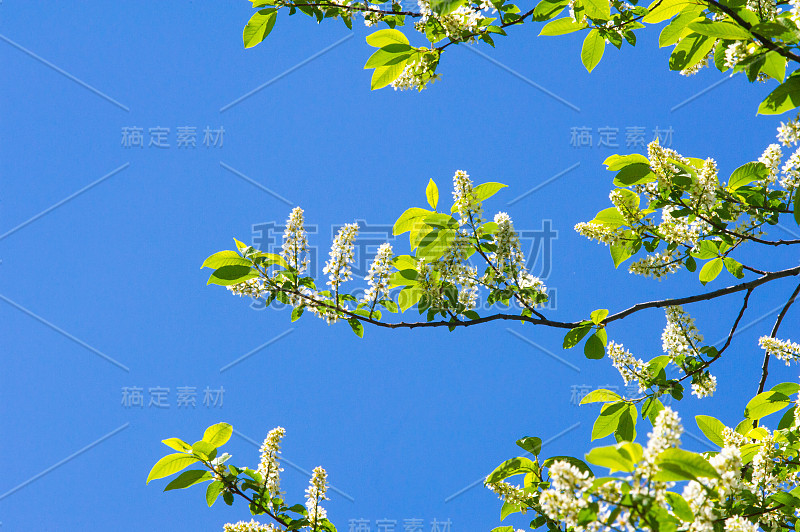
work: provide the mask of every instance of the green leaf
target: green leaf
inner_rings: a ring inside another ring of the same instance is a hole
[[[781,82],[785,79],[785,74],[787,59],[775,51],[770,51],[765,54],[764,64],[761,69],[761,72]]]
[[[406,210],[398,219],[395,223],[393,229],[393,234],[396,236],[412,230],[419,227],[421,225],[424,218],[433,212],[425,209],[413,207]]]
[[[792,402],[788,396],[782,393],[775,391],[768,391],[759,394],[749,401],[745,408],[744,414],[747,419],[752,420],[757,420],[782,409],[790,405]]]
[[[457,9],[466,2],[465,0],[431,0],[430,5],[433,12],[440,16],[447,15],[451,13]]]
[[[439,197],[438,188],[434,181],[431,178],[426,188],[426,197],[428,202],[431,207],[435,210],[437,206]]]
[[[527,451],[536,456],[538,456],[541,451],[542,444],[542,440],[537,437],[525,437],[516,441],[517,445]]]
[[[659,47],[669,46],[675,44],[685,32],[689,23],[697,20],[702,10],[698,5],[698,9],[688,10],[688,9],[681,13],[666,26],[664,27],[659,36]]]
[[[781,114],[800,106],[800,75],[796,74],[792,74],[788,79],[771,92],[758,108],[758,114],[771,115]]]
[[[609,207],[599,212],[591,222],[616,228],[622,226],[627,226],[628,224],[627,220],[621,214],[616,207]]]
[[[277,16],[276,9],[272,8],[259,10],[252,16],[246,25],[243,31],[243,43],[245,48],[250,48],[262,42],[269,34],[272,30],[275,24]]]
[[[610,251],[615,267],[616,268],[626,260],[633,255],[633,248],[626,242],[616,242],[610,246]]]
[[[596,465],[609,468],[611,473],[619,471],[624,472],[632,472],[634,467],[634,463],[629,453],[623,451],[615,445],[610,446],[593,448],[585,457],[588,462]]]
[[[531,17],[531,21],[541,22],[546,21],[558,16],[568,4],[568,0],[541,0],[536,6]]]
[[[723,262],[721,258],[718,257],[704,264],[699,273],[699,280],[704,285],[716,278],[722,270],[723,266]]]
[[[724,439],[722,435],[725,428],[725,425],[719,420],[711,416],[703,415],[696,415],[695,418],[698,427],[705,436],[712,442],[720,447],[724,447]]]
[[[598,309],[591,312],[590,316],[591,320],[595,325],[599,325],[609,314],[609,309]]]
[[[691,480],[695,480],[699,477],[714,478],[719,478],[719,475],[711,464],[704,458],[701,455],[677,448],[670,448],[659,454],[656,463],[662,471],[656,474],[653,480],[669,482],[672,481]]]
[[[222,422],[211,426],[206,429],[202,438],[202,441],[209,443],[215,447],[219,447],[228,442],[232,434],[232,425]]]
[[[202,264],[201,269],[206,267],[216,269],[223,266],[234,265],[247,266],[248,268],[252,265],[250,261],[240,256],[238,252],[231,250],[226,250],[215,253],[207,258]]]
[[[601,439],[613,433],[619,424],[619,417],[628,412],[628,406],[626,402],[622,401],[618,401],[604,405],[599,416],[594,423],[591,436],[591,440]]]
[[[800,192],[796,188],[794,192],[793,209],[793,216],[796,223],[800,226]]]
[[[550,22],[543,27],[539,34],[541,36],[553,36],[562,35],[578,31],[586,27],[586,23],[577,23],[570,16],[558,19],[557,19]]]
[[[377,90],[390,84],[398,78],[403,71],[408,60],[408,56],[406,58],[394,64],[378,67],[375,68],[371,80],[371,90]]]
[[[699,242],[698,251],[692,253],[691,255],[696,258],[702,260],[707,260],[718,256],[719,250],[718,244],[716,242],[709,240],[703,240]]]
[[[217,498],[223,490],[224,486],[222,482],[218,481],[214,481],[208,485],[206,493],[206,500],[209,507],[213,506]]]
[[[168,484],[163,490],[166,491],[177,489],[184,489],[199,483],[213,478],[212,472],[204,470],[190,470],[182,473]]]
[[[603,402],[618,401],[622,399],[620,395],[610,390],[604,389],[595,389],[589,393],[581,400],[580,405],[598,402]]]
[[[764,179],[768,176],[769,172],[763,162],[748,162],[735,170],[731,175],[728,182],[727,188],[732,191],[749,184],[754,181]]]
[[[420,299],[423,294],[423,290],[415,286],[410,286],[401,290],[398,296],[398,304],[402,312],[407,310],[419,302]]]
[[[599,360],[605,356],[606,346],[602,339],[598,335],[599,331],[588,338],[584,346],[584,353],[587,359]]]
[[[597,29],[592,29],[587,35],[583,43],[581,53],[581,60],[588,72],[591,72],[601,60],[603,56],[605,45],[605,39]]]
[[[490,484],[499,482],[511,476],[518,474],[530,472],[538,473],[538,469],[535,463],[526,457],[518,457],[504,461],[491,473],[488,476],[485,483]]]
[[[608,171],[617,171],[625,167],[635,163],[649,165],[648,159],[644,156],[640,154],[634,153],[635,154],[621,155],[612,155],[606,158],[603,163],[607,168]]]
[[[692,67],[704,59],[715,44],[715,39],[696,33],[691,33],[682,39],[675,47],[670,57],[669,64],[670,70],[679,71]]]
[[[748,31],[737,24],[725,21],[713,21],[705,19],[700,21],[689,23],[688,28],[699,34],[711,37],[730,40],[749,40],[753,38]]]
[[[191,452],[191,445],[182,440],[178,438],[169,438],[161,441],[163,443],[173,449],[177,451],[186,452]]]
[[[296,321],[301,317],[304,312],[305,308],[305,306],[301,305],[300,306],[294,307],[292,310],[290,318],[291,317],[292,322]]]
[[[364,66],[364,69],[368,69],[394,65],[407,60],[412,54],[412,49],[409,45],[399,44],[392,44],[377,50],[372,54]]]
[[[642,18],[642,22],[650,24],[655,24],[661,22],[670,18],[684,10],[693,7],[698,3],[694,0],[656,0],[648,7],[649,13]]]
[[[487,182],[474,187],[473,191],[478,201],[484,201],[492,196],[496,193],[503,188],[507,187],[507,185],[501,183],[495,182]]]
[[[214,284],[224,286],[237,284],[259,276],[259,274],[249,266],[239,265],[230,265],[219,268],[212,273],[206,285]]]
[[[687,501],[679,494],[672,492],[666,492],[665,495],[669,503],[674,514],[683,521],[690,523],[694,521],[694,515]]]
[[[585,337],[592,328],[592,324],[591,323],[582,325],[570,330],[566,335],[563,342],[563,349],[569,349],[573,347],[579,343],[582,338]]]
[[[352,317],[347,320],[351,327],[353,331],[359,338],[363,338],[364,330],[363,324],[357,319]]]
[[[613,184],[619,187],[625,187],[648,183],[656,180],[656,176],[652,171],[648,162],[636,162],[623,167],[614,178]]]
[[[626,441],[627,442],[631,442],[635,439],[636,435],[635,427],[638,416],[638,412],[635,406],[629,403],[626,408],[619,417],[617,426],[614,432],[615,437],[618,442]]]
[[[743,269],[743,265],[734,259],[729,257],[724,257],[724,263],[725,267],[732,275],[738,279],[742,279],[744,276]]]
[[[192,452],[197,455],[206,460],[211,460],[215,458],[217,451],[216,447],[210,443],[202,440],[199,440],[192,445]]]
[[[161,458],[153,467],[148,475],[146,483],[148,483],[152,480],[163,478],[182,470],[190,465],[199,461],[199,459],[184,453],[173,453]]]
[[[593,19],[610,20],[611,16],[610,9],[610,4],[608,0],[583,0],[583,5],[585,9],[587,16]]]
[[[367,36],[366,41],[369,45],[377,48],[381,48],[393,44],[402,44],[409,45],[409,41],[403,33],[394,29],[381,29]]]

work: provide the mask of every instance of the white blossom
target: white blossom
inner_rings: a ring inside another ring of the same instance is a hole
[[[609,340],[607,347],[607,352],[612,364],[619,372],[626,385],[633,380],[639,380],[640,390],[644,390],[644,385],[642,378],[646,365],[643,361],[634,357],[629,351],[625,350],[623,344],[618,344]]]
[[[672,360],[679,365],[687,355],[691,355],[696,353],[703,338],[696,326],[692,317],[679,306],[668,306],[665,310],[667,323],[662,333],[662,347],[664,352],[669,355]]]
[[[351,279],[351,271],[350,264],[353,260],[354,254],[354,243],[358,230],[358,224],[354,223],[342,227],[335,238],[329,255],[329,259],[324,267],[323,272],[329,274],[329,279],[328,284],[334,291],[338,291],[340,284],[345,281]]]
[[[260,449],[261,458],[257,472],[261,475],[264,480],[264,485],[269,492],[271,497],[276,497],[280,495],[280,474],[283,470],[280,466],[280,442],[286,433],[284,427],[276,427],[269,432]]]
[[[759,340],[759,345],[766,353],[779,359],[785,362],[787,366],[793,361],[800,357],[800,344],[787,340],[781,340],[767,336],[762,336]]]
[[[299,207],[295,207],[291,212],[286,224],[283,239],[281,255],[286,261],[290,267],[296,269],[298,274],[303,273],[307,269],[309,261],[308,256],[308,249],[307,234],[304,228],[304,217],[303,210]]]
[[[364,279],[368,281],[368,288],[365,292],[361,302],[368,305],[374,301],[376,302],[389,295],[389,275],[391,270],[393,253],[390,243],[385,243],[380,246],[367,275]]]
[[[321,501],[329,499],[326,495],[327,489],[327,474],[324,468],[318,466],[313,470],[309,485],[306,490],[306,507],[308,511],[308,519],[312,525],[312,529],[316,531],[318,523],[327,518],[327,511],[320,506]]]

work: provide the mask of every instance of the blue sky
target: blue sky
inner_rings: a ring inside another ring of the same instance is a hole
[[[772,139],[779,119],[755,116],[756,106],[771,88],[735,77],[684,103],[724,78],[714,70],[688,78],[667,71],[668,50],[656,48],[656,30],[641,32],[638,48],[611,49],[591,76],[580,66],[578,37],[536,37],[539,26],[517,28],[494,49],[454,47],[441,60],[443,79],[421,94],[369,90],[367,29],[281,16],[271,37],[251,51],[241,48],[241,30],[251,13],[249,2],[79,3],[38,5],[10,0],[0,4],[0,52],[6,76],[0,101],[0,317],[4,332],[2,395],[5,465],[0,494],[1,530],[221,530],[222,523],[250,517],[245,505],[206,507],[202,488],[162,494],[164,480],[144,485],[150,466],[168,450],[159,440],[175,435],[194,442],[208,425],[227,420],[238,431],[226,447],[236,464],[255,466],[258,444],[273,426],[286,426],[284,489],[299,503],[311,468],[323,464],[334,487],[328,515],[345,532],[351,520],[394,520],[401,531],[405,520],[450,521],[452,531],[488,530],[499,523],[500,501],[475,482],[501,461],[518,454],[514,441],[526,434],[548,440],[543,455],[585,453],[596,408],[573,405],[573,390],[623,385],[608,362],[586,361],[580,352],[561,352],[561,332],[498,323],[455,332],[368,330],[361,341],[345,325],[329,327],[309,315],[291,324],[288,311],[257,310],[218,287],[205,287],[204,257],[233,245],[232,236],[251,243],[272,222],[282,225],[294,204],[305,208],[307,223],[320,227],[310,242],[326,257],[333,227],[359,219],[381,230],[409,206],[424,205],[424,185],[433,177],[445,194],[455,169],[467,170],[476,182],[499,181],[510,186],[485,204],[488,212],[508,211],[521,231],[555,230],[550,263],[534,258],[533,268],[556,292],[556,318],[580,319],[596,308],[622,309],[637,301],[704,290],[688,272],[658,284],[614,270],[606,248],[581,239],[571,228],[607,206],[612,177],[600,164],[609,154],[636,151],[624,145],[629,128],[672,130],[672,146],[687,156],[716,157],[723,176],[758,155]],[[744,323],[764,319],[741,334],[715,371],[721,389],[712,400],[685,400],[679,409],[689,431],[699,435],[691,417],[702,410],[734,424],[756,387],[761,354],[754,341],[771,326],[776,307],[794,288],[790,279],[754,294]],[[659,353],[663,313],[654,310],[613,326],[608,335],[645,359]],[[723,338],[741,300],[736,296],[691,309],[709,342]],[[791,253],[782,250],[774,257],[751,257],[760,266],[777,269],[795,263]],[[123,128],[142,128],[145,147],[124,147]],[[178,147],[178,128],[196,128],[196,147]],[[769,383],[797,379],[796,371],[774,364]],[[788,314],[781,337],[798,336],[797,309]],[[141,388],[145,406],[125,406],[125,389]],[[618,147],[598,146],[601,128],[616,129]],[[571,144],[573,128],[588,128],[592,147]],[[167,128],[166,147],[149,146],[150,129]],[[195,408],[178,405],[179,387],[197,393]],[[147,404],[164,389],[166,409]],[[701,451],[703,444],[687,435],[686,448]],[[218,142],[203,145],[206,127]],[[219,401],[203,404],[206,388]],[[723,275],[709,289],[733,282]],[[328,47],[323,55],[295,68]]]

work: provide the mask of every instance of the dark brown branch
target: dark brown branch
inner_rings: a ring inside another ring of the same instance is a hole
[[[788,59],[800,64],[800,57],[778,45],[768,38],[756,32],[752,31],[753,26],[742,19],[736,12],[714,0],[703,0],[710,4],[729,16],[740,26],[746,30],[752,35],[767,49],[778,53]]]
[[[728,348],[731,343],[736,330],[740,321],[743,316],[748,305],[749,298],[753,290],[754,289],[749,289],[746,293],[743,303],[737,318],[736,318],[727,338],[726,342],[722,348],[718,351],[718,355],[720,355]]]
[[[771,338],[776,338],[777,333],[784,317],[793,303],[794,303],[800,291],[800,283],[798,285],[782,309],[777,318],[770,335]],[[768,351],[765,351],[762,367],[762,373],[758,388],[757,394],[762,393],[765,385],[768,374],[768,368],[770,355]]]
[[[649,308],[660,308],[668,306],[680,305],[713,299],[722,296],[755,288],[770,281],[785,277],[795,276],[800,274],[800,266],[788,269],[769,273],[751,281],[734,285],[703,294],[699,294],[685,297],[653,301],[637,304],[627,309],[607,317],[604,323],[608,323],[622,319],[633,313]]]

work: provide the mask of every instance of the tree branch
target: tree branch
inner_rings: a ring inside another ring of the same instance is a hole
[[[783,319],[790,307],[795,301],[800,291],[800,283],[798,285],[782,309],[777,318],[774,326],[769,337],[775,338]],[[757,394],[762,393],[765,385],[768,374],[768,368],[770,355],[768,351],[765,351],[762,367],[762,373],[758,388]]]

